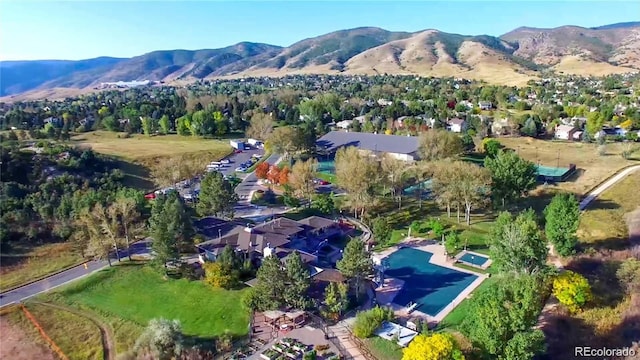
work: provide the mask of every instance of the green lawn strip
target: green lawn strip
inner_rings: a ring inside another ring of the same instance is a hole
[[[468,297],[458,304],[438,325],[438,329],[457,329],[467,315],[469,308],[469,301]],[[480,291],[484,288],[488,286],[493,282],[496,281],[496,277],[489,277],[482,282],[474,291],[474,293]]]
[[[323,172],[317,172],[317,178],[330,182],[331,184],[335,184],[336,182],[336,177],[334,174]]]
[[[260,159],[251,166],[244,172],[246,173],[250,173],[254,171],[259,164],[267,160],[272,154],[269,152],[265,152]]]
[[[376,336],[371,338],[365,339],[364,342],[368,348],[372,355],[378,359],[391,360],[398,360],[402,359],[402,348],[398,345],[388,340]]]
[[[243,307],[241,299],[244,290],[236,290],[230,291],[212,288],[200,281],[165,279],[157,272],[149,267],[138,265],[124,265],[103,270],[92,276],[66,287],[52,295],[56,300],[98,312],[103,316],[109,318],[117,337],[122,333],[135,333],[137,329],[146,326],[149,320],[156,318],[178,319],[181,323],[185,335],[201,338],[210,338],[228,331],[235,336],[243,336],[247,334],[250,313]],[[119,323],[115,320],[120,318],[125,322]]]
[[[47,335],[58,345],[63,352],[70,360],[103,359],[103,349],[101,333],[99,327],[90,320],[81,316],[66,311],[37,304],[27,304],[26,306],[29,311],[44,330]],[[40,343],[46,343],[39,332],[21,310],[18,309],[9,315],[9,320],[22,328],[29,337]]]

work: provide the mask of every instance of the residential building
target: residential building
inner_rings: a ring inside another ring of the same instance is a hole
[[[578,129],[573,126],[569,125],[558,125],[555,130],[555,132],[554,136],[556,139],[567,140],[574,140],[574,133],[578,131]]]
[[[480,110],[489,110],[493,109],[493,105],[492,102],[486,101],[481,101],[480,100],[479,105]]]
[[[219,253],[228,245],[241,252],[250,259],[259,259],[265,256],[275,255],[284,260],[292,251],[297,251],[305,262],[309,263],[317,261],[319,251],[332,240],[345,234],[348,230],[340,222],[317,216],[313,216],[297,221],[283,217],[252,227],[248,225],[244,226],[214,218],[217,223],[213,229],[201,229],[200,233],[212,239],[196,245],[199,252],[201,261],[214,261]],[[225,227],[224,232],[220,229],[216,235],[216,228]]]
[[[388,154],[398,159],[408,161],[412,161],[418,158],[419,141],[418,137],[353,132],[331,131],[317,140],[316,144],[320,151],[327,154],[335,153],[339,148],[353,146],[357,147],[361,150],[375,155]]]
[[[462,119],[456,118],[452,119],[447,122],[447,129],[452,132],[459,133],[460,133],[466,130],[466,121]]]

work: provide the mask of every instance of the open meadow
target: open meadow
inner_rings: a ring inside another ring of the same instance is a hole
[[[578,230],[578,236],[583,246],[593,246],[599,248],[609,248],[620,249],[628,246],[628,231],[627,220],[628,214],[640,207],[640,170],[628,175],[618,183],[601,194],[586,210],[581,216],[580,226]]]
[[[131,348],[149,320],[156,318],[176,319],[180,321],[185,336],[195,339],[209,339],[227,332],[235,336],[243,336],[247,334],[250,315],[249,311],[243,307],[241,299],[244,290],[231,290],[213,289],[201,281],[177,280],[163,277],[160,273],[149,267],[133,263],[121,263],[123,264],[106,269],[54,292],[41,296],[39,300],[62,304],[91,312],[100,318],[114,330],[116,348],[119,354]]]
[[[0,290],[4,291],[8,289],[51,274],[62,269],[78,264],[82,261],[81,254],[73,249],[73,246],[69,243],[55,243],[26,248],[15,248],[9,253],[0,254]]]
[[[227,140],[206,139],[197,137],[183,136],[173,134],[148,136],[140,134],[132,134],[127,137],[125,133],[119,133],[104,131],[94,131],[76,135],[71,138],[71,144],[91,149],[99,153],[112,156],[120,160],[120,167],[126,175],[125,180],[129,185],[147,190],[153,188],[150,177],[150,170],[158,165],[159,161],[172,157],[185,156],[202,164],[203,171],[207,163],[221,159],[231,153],[232,149]]]
[[[598,152],[598,145],[594,144],[578,142],[550,141],[522,137],[500,138],[499,140],[505,147],[515,150],[523,158],[537,164],[553,167],[569,167],[569,164],[575,164],[577,172],[566,181],[552,186],[561,190],[575,193],[579,197],[587,193],[599,184],[622,168],[638,163],[638,151],[633,154],[636,160],[623,158],[621,153],[631,147],[637,150],[640,148],[637,144],[627,143],[609,143],[605,145],[606,154],[601,156]]]

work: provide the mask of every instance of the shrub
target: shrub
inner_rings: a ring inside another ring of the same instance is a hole
[[[360,338],[369,338],[377,328],[385,321],[390,321],[394,319],[394,314],[392,309],[379,307],[374,308],[366,311],[357,312],[356,318],[353,330],[355,335]]]
[[[315,350],[312,350],[304,354],[303,359],[304,360],[316,360],[317,356],[317,354]]]
[[[557,276],[553,283],[553,293],[563,305],[567,307],[569,311],[574,312],[581,310],[584,305],[592,299],[591,289],[587,279],[581,275],[571,271],[567,271]]]
[[[440,360],[447,360],[451,359],[460,360],[464,360],[464,357],[458,346],[452,336],[452,335],[445,333],[438,333],[430,336],[419,334],[403,351],[403,355],[402,360],[423,360],[427,359]]]

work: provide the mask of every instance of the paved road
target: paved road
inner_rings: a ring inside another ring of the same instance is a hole
[[[253,191],[260,189],[260,185],[258,183],[258,179],[255,174],[255,172],[252,172],[245,177],[241,183],[237,186],[235,190],[236,194],[240,197],[240,204],[246,203],[250,203],[250,196]],[[276,154],[272,154],[265,160],[270,164],[276,164],[281,157],[280,155]]]
[[[581,211],[583,210],[594,200],[601,194],[609,188],[628,175],[640,169],[640,165],[634,165],[622,171],[600,185],[592,191],[580,202],[579,207]]]
[[[87,261],[87,269],[82,265],[70,269],[55,275],[46,278],[28,285],[23,286],[14,290],[2,293],[0,300],[0,307],[24,300],[41,293],[65,284],[83,277],[109,266],[108,262],[103,260]],[[144,255],[149,253],[148,241],[144,240],[131,245],[131,255]],[[126,251],[120,251],[121,257],[127,257]],[[113,254],[111,259],[115,260],[115,254]]]

